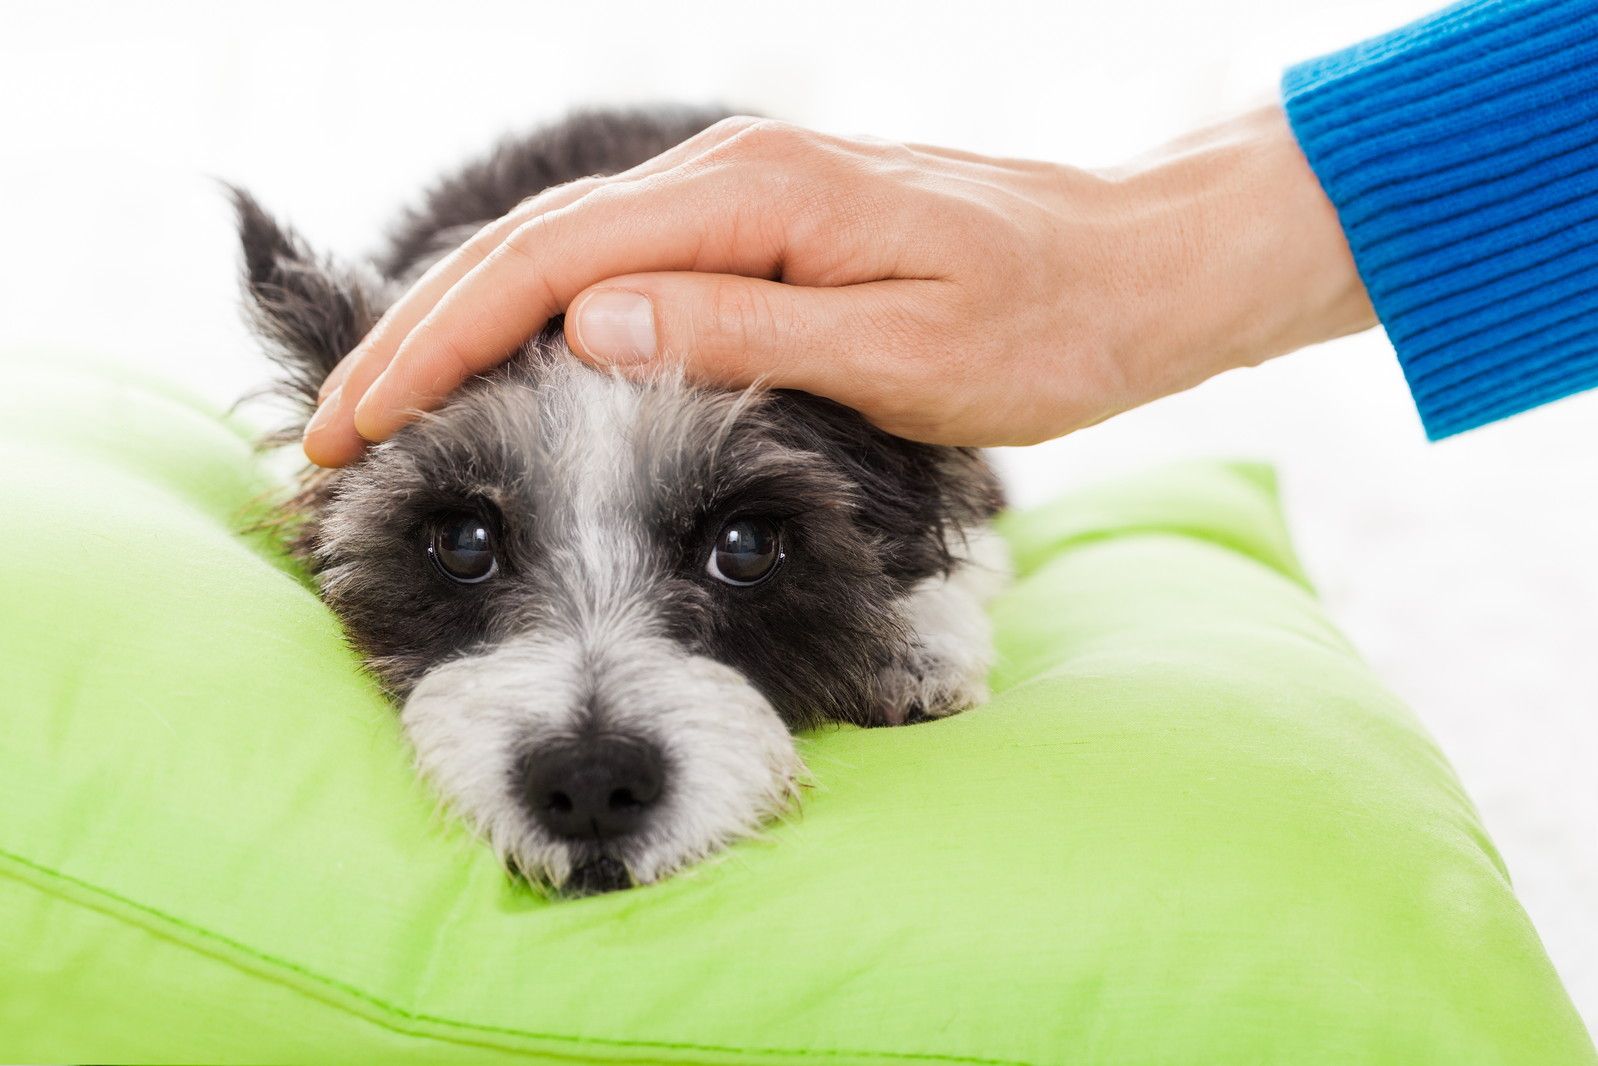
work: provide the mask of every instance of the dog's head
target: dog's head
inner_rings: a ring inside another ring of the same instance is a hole
[[[950,576],[1000,497],[989,467],[973,452],[913,444],[881,433],[844,408],[803,394],[715,391],[687,385],[677,373],[635,383],[585,367],[570,356],[556,328],[343,471],[308,474],[291,508],[303,523],[295,542],[370,668],[402,705],[401,718],[423,770],[515,869],[569,890],[595,890],[654,880],[750,831],[788,805],[801,767],[789,730],[827,720],[883,725],[960,709],[980,694],[986,657],[980,612]],[[380,281],[327,265],[240,195],[247,292],[253,318],[307,412],[323,376],[373,322],[385,299]]]

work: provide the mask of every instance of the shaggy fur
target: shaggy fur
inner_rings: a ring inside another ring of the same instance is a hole
[[[796,392],[728,392],[691,386],[674,370],[637,383],[588,369],[568,354],[557,322],[498,369],[468,383],[446,404],[343,471],[308,473],[286,510],[299,525],[295,543],[356,647],[397,701],[421,768],[510,864],[531,878],[579,892],[653,881],[749,832],[790,803],[801,769],[789,730],[831,720],[878,726],[949,714],[981,699],[990,650],[981,602],[1003,567],[984,525],[1002,503],[997,481],[979,452],[915,444],[883,433],[840,405]],[[546,186],[635,165],[723,116],[713,111],[588,112],[502,147],[441,183],[397,224],[388,247],[365,266],[344,266],[319,257],[243,192],[235,190],[250,317],[307,417],[321,381],[411,278],[471,231]],[[777,531],[780,553],[768,576],[747,588],[724,582],[710,562],[730,525],[752,518]],[[662,783],[645,798],[633,768],[570,769],[551,786],[540,754],[611,751],[617,742],[644,753]],[[571,832],[564,781],[595,772],[626,807],[623,829],[596,818],[591,831]],[[492,547],[493,571],[484,581],[464,584],[439,565],[440,535],[464,522]],[[549,813],[554,801],[567,804],[565,822]]]

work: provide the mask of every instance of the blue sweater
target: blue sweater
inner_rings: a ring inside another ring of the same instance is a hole
[[[1598,0],[1468,0],[1405,28],[1286,71],[1282,87],[1287,114],[1307,158],[1338,213],[1362,278],[1399,358],[1428,435],[1441,438],[1598,385]]]

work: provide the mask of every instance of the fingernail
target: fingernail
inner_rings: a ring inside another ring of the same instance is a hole
[[[339,407],[342,391],[342,384],[325,397],[306,425],[302,436],[307,438],[325,428],[329,424]]]
[[[636,363],[652,359],[656,353],[656,335],[654,315],[651,301],[641,294],[622,290],[602,290],[589,295],[577,309],[576,324],[580,346],[591,358],[608,363]]]

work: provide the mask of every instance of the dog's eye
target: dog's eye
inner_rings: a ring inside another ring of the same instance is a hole
[[[755,517],[744,517],[729,522],[720,529],[706,567],[706,572],[718,580],[734,586],[751,586],[769,577],[783,557],[779,526],[771,520]]]
[[[435,564],[445,576],[457,582],[472,584],[487,580],[497,572],[492,530],[484,520],[473,514],[461,513],[447,516],[435,527],[429,549],[429,553]]]

